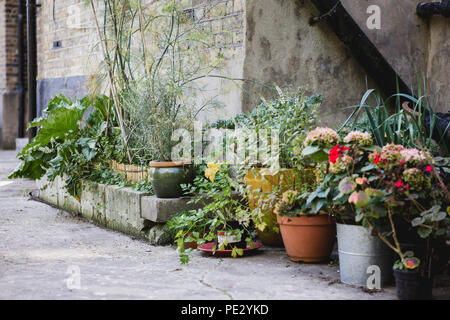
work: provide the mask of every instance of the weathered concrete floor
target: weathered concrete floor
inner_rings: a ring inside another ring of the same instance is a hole
[[[309,265],[290,262],[284,251],[276,249],[265,249],[260,254],[240,259],[222,259],[206,257],[197,252],[189,265],[180,265],[177,255],[173,247],[156,247],[113,231],[102,229],[79,218],[36,201],[28,201],[26,189],[34,188],[34,182],[21,180],[2,187],[2,181],[7,181],[6,176],[16,165],[13,152],[0,151],[0,299],[395,299],[395,288],[389,288],[370,294],[358,288],[340,284],[337,268],[324,265]],[[71,289],[67,286],[70,268],[80,269],[80,289]],[[442,298],[449,295],[449,287],[435,289],[435,294]]]

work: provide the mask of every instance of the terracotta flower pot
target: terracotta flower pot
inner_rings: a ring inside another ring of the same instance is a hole
[[[330,257],[336,237],[336,226],[334,218],[324,213],[314,216],[286,217],[277,216],[277,220],[280,225],[281,234],[287,253],[292,261],[315,262],[322,262]]]

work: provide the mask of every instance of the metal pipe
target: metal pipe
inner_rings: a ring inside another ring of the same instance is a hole
[[[422,17],[430,17],[434,15],[441,15],[445,17],[450,17],[450,0],[441,0],[441,2],[432,2],[428,3],[420,2],[418,5],[416,10],[418,15]]]
[[[36,50],[37,45],[36,36],[36,0],[27,0],[27,42],[28,74],[28,95],[29,117],[29,123],[36,117],[37,111],[36,91],[37,65],[37,54]],[[30,140],[36,135],[36,128],[30,128],[28,133]]]
[[[18,138],[24,138],[24,125],[25,117],[24,113],[25,107],[25,98],[24,75],[25,70],[24,53],[24,26],[25,10],[24,0],[18,0],[18,31],[17,35],[18,43],[18,93],[19,97],[18,114]]]

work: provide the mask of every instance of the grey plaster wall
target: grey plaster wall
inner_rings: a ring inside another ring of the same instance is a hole
[[[81,98],[89,92],[85,87],[85,83],[87,79],[87,76],[71,76],[71,77],[40,79],[39,78],[37,85],[37,115],[40,116],[50,100],[54,95],[59,94],[63,94],[74,99]]]
[[[311,27],[308,22],[310,17],[319,14],[309,1],[293,0],[259,0],[257,1],[247,1],[247,9],[246,52],[244,68],[244,78],[260,81],[269,84],[276,83],[281,86],[308,86],[311,93],[320,93],[324,95],[325,101],[322,106],[321,121],[326,124],[333,125],[342,122],[349,110],[343,110],[344,107],[357,104],[366,90],[366,79],[370,88],[376,86],[367,76],[356,60],[352,57],[350,52],[341,42],[325,22]],[[259,101],[259,93],[267,94],[267,90],[251,82],[247,82],[244,86],[243,99],[243,109],[249,112]]]
[[[344,6],[365,33],[405,82],[417,92],[418,84],[417,77],[421,78],[424,74],[426,79],[427,92],[439,111],[447,111],[449,107],[450,96],[449,83],[450,66],[448,61],[450,56],[450,19],[439,16],[435,16],[429,19],[419,17],[416,13],[417,0],[358,0],[341,0]],[[367,8],[371,5],[377,5],[380,9],[381,24],[379,29],[368,29],[367,24],[368,15]]]
[[[366,77],[366,73],[324,21],[312,27],[308,23],[310,17],[319,15],[309,0],[252,0],[247,2],[246,19],[246,45],[244,68],[244,78],[257,81],[271,85],[276,83],[282,86],[309,86],[309,91],[322,93],[325,97],[321,117],[324,123],[331,125],[338,123],[344,119],[347,112],[341,108],[358,104],[366,88],[377,88],[375,83]],[[426,79],[427,93],[438,111],[446,111],[450,109],[449,104],[450,100],[449,79],[450,67],[448,61],[450,54],[450,19],[437,16],[430,19],[421,18],[416,13],[417,0],[341,0],[344,6],[365,33],[405,82],[417,92],[418,76],[423,87],[422,74]],[[260,95],[269,96],[268,91],[259,85],[249,82],[244,85],[242,97],[244,111],[250,111],[258,104]],[[371,29],[367,28],[367,20],[371,14],[367,10],[370,5],[379,5],[381,15],[381,29]]]
[[[430,22],[430,27],[429,50],[427,65],[427,72],[428,82],[430,85],[431,94],[435,97],[440,98],[437,102],[439,111],[444,112],[450,112],[450,42],[450,18],[438,17],[433,17]]]

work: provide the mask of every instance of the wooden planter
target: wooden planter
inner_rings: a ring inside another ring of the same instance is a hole
[[[126,176],[126,180],[129,182],[135,182],[150,181],[150,169],[142,166],[122,164],[115,161],[111,161],[110,166],[113,171],[118,173],[125,174]]]

